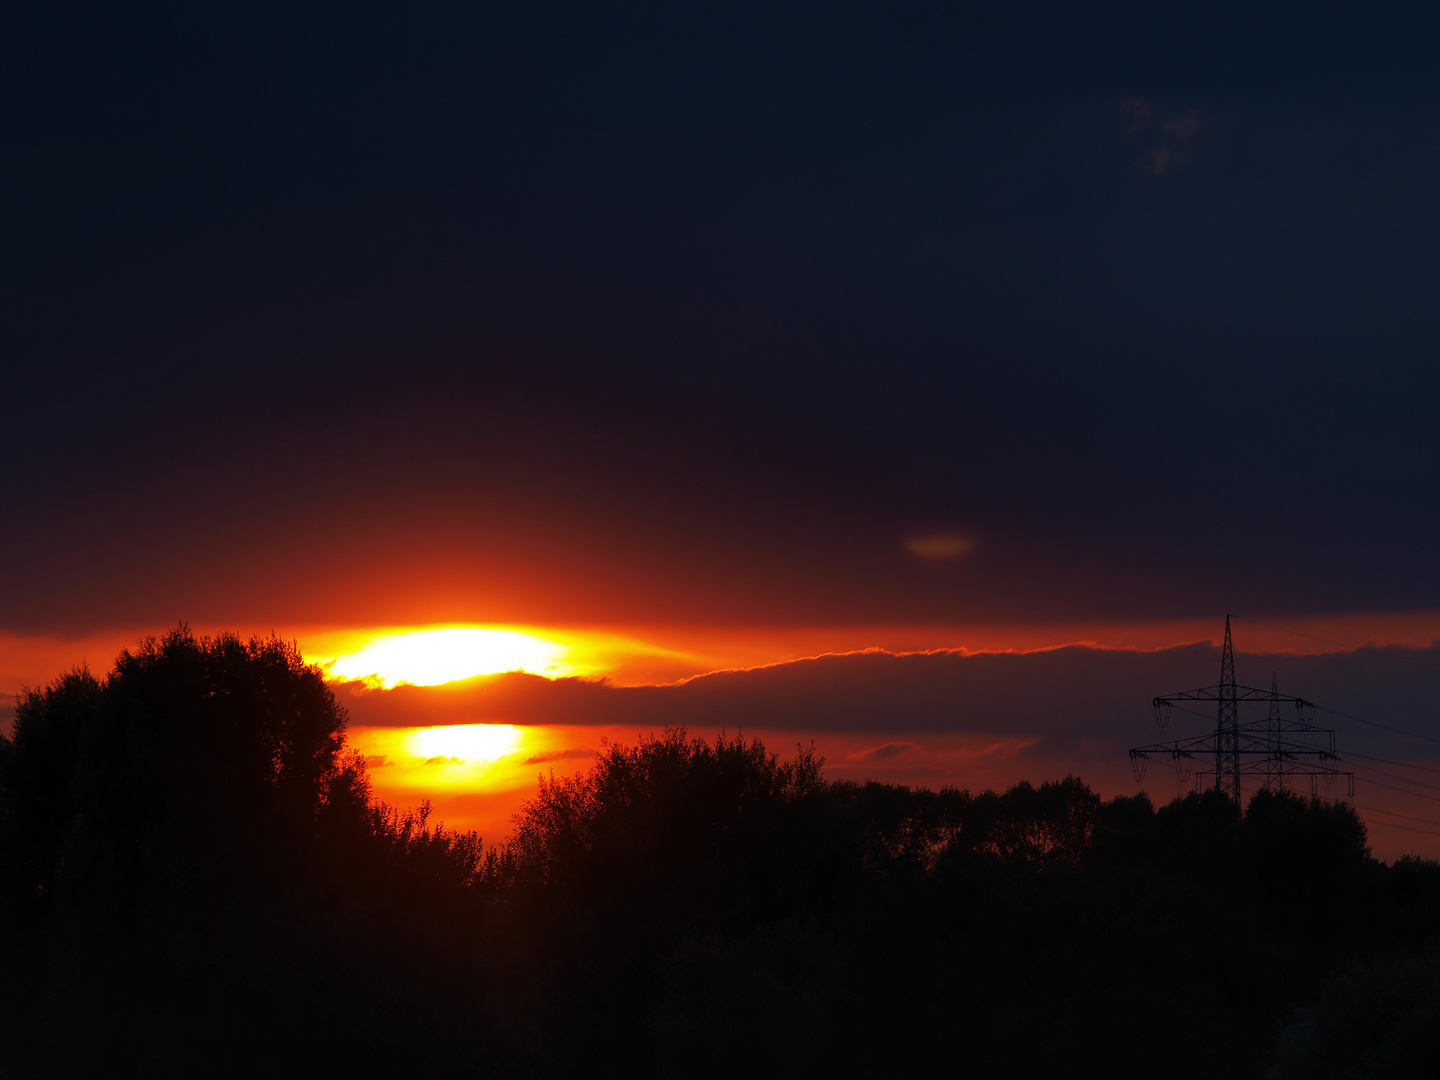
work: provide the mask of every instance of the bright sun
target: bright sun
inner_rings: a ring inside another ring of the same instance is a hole
[[[338,656],[327,666],[330,678],[362,680],[387,688],[398,684],[435,685],[480,675],[521,671],[553,677],[572,674],[565,661],[571,650],[567,645],[518,630],[486,628],[447,628],[401,632],[377,637],[357,651]]]
[[[407,739],[409,753],[422,760],[447,759],[457,764],[469,764],[491,762],[515,751],[520,741],[519,733],[513,725],[501,724],[469,724],[416,729]]]

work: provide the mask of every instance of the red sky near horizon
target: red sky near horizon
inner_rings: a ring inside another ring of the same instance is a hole
[[[276,629],[297,639],[307,659],[325,666],[352,714],[350,743],[367,757],[378,797],[404,806],[429,798],[444,821],[497,840],[509,833],[509,818],[533,789],[536,772],[583,770],[606,740],[631,741],[666,724],[689,724],[693,735],[712,736],[709,727],[743,729],[782,754],[799,742],[814,742],[832,778],[983,788],[1078,774],[1106,796],[1139,791],[1124,749],[1155,740],[1146,721],[1150,695],[1213,682],[1214,624],[1187,621],[993,626],[825,627],[373,627]],[[1349,615],[1267,622],[1235,619],[1241,681],[1269,685],[1259,664],[1320,664],[1363,702],[1376,677],[1359,669],[1357,651],[1391,658],[1407,672],[1431,670],[1440,640],[1440,611]],[[1423,774],[1366,761],[1356,801],[1370,808],[1372,847],[1385,858],[1411,850],[1440,851]],[[870,693],[897,702],[928,672],[866,674],[856,685],[846,657],[887,656],[918,662],[1006,653],[1033,661],[1020,683],[983,686],[979,673],[887,713],[883,705],[823,705],[831,686],[845,679],[849,704]],[[0,634],[0,677],[13,693],[21,684],[40,685],[82,660],[98,671],[143,633],[133,629],[75,636]],[[579,679],[616,691],[677,693],[728,676],[733,686],[756,685],[716,707],[679,699],[663,706],[605,700],[552,704],[535,697],[495,699],[486,676],[519,669],[567,684]],[[1086,651],[1137,657],[1135,670],[1120,670],[1103,692],[1058,672],[1059,656],[1077,646]],[[1062,713],[1071,695],[1075,732],[1046,725],[1043,703],[1029,712],[1038,686]],[[1143,675],[1145,655],[1168,656],[1184,645],[1199,649],[1178,667]],[[1159,762],[1143,787],[1162,802],[1181,790]],[[944,716],[945,694],[984,698],[986,713]],[[1351,723],[1340,744],[1360,746],[1373,732]],[[1424,764],[1425,747],[1392,750]],[[824,676],[798,674],[823,662],[833,665]],[[1181,717],[1201,734],[1206,717]],[[1387,705],[1391,726],[1408,726]]]
[[[174,626],[291,636],[338,676],[382,675],[390,690],[341,681],[358,741],[398,729],[487,722],[562,733],[559,762],[582,762],[594,735],[690,718],[818,741],[837,774],[987,785],[1072,770],[1121,791],[1128,747],[1152,740],[1152,695],[1216,680],[1208,648],[1233,612],[1244,680],[1281,684],[1365,722],[1334,716],[1343,745],[1373,756],[1367,805],[1393,811],[1391,835],[1429,844],[1440,830],[1427,750],[1440,735],[1434,667],[1440,592],[1440,441],[1434,248],[1440,178],[1436,113],[1412,93],[1375,94],[1402,66],[1364,72],[1352,94],[1290,92],[1308,76],[1268,57],[1262,81],[1233,83],[1202,49],[1172,87],[1124,85],[1067,41],[1036,63],[900,20],[889,32],[716,34],[699,8],[623,64],[633,45],[463,30],[456,50],[335,38],[252,65],[287,37],[258,24],[178,52],[171,35],[98,36],[27,57],[38,92],[17,112],[0,373],[0,702],[82,660],[100,671],[135,638]],[[496,630],[477,659],[366,653],[391,637],[446,627]],[[450,765],[435,766],[376,765],[379,790],[408,800]],[[504,824],[453,801],[454,820]],[[502,665],[535,678],[462,677]]]

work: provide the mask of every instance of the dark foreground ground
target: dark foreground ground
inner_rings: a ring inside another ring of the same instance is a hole
[[[373,802],[361,763],[343,747],[343,715],[318,674],[280,641],[196,640],[183,630],[122,656],[103,680],[79,671],[22,698],[12,738],[0,743],[0,1066],[5,1077],[258,1073],[351,1076],[903,1076],[923,1070],[958,1076],[1432,1077],[1440,1057],[1440,864],[1408,858],[1388,867],[1369,858],[1363,826],[1350,807],[1261,791],[1244,808],[1211,792],[1155,808],[1144,796],[1103,801],[1075,778],[996,794],[826,782],[808,751],[784,763],[754,740],[690,740],[680,725],[635,747],[612,747],[587,775],[542,782],[509,844],[498,848]]]

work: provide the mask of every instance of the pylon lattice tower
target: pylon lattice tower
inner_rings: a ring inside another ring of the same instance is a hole
[[[1142,763],[1154,756],[1170,757],[1180,784],[1194,773],[1197,791],[1210,776],[1214,787],[1241,803],[1242,776],[1260,776],[1264,788],[1283,791],[1295,777],[1309,777],[1312,795],[1317,793],[1317,780],[1332,784],[1341,776],[1347,777],[1349,797],[1354,796],[1354,773],[1339,771],[1334,731],[1314,723],[1316,705],[1306,699],[1280,695],[1274,674],[1269,691],[1236,684],[1230,617],[1226,616],[1219,685],[1153,698],[1157,725],[1164,731],[1177,704],[1188,702],[1215,703],[1218,723],[1211,734],[1130,749],[1129,755],[1138,782],[1143,782],[1147,767]],[[1242,721],[1241,712],[1267,705],[1265,717]],[[1193,763],[1213,759],[1213,769],[1193,770]]]

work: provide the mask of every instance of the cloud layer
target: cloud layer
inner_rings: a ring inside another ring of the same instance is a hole
[[[1219,651],[1206,643],[1151,651],[1068,647],[1030,652],[896,654],[879,650],[826,656],[739,671],[716,672],[670,686],[620,687],[580,679],[550,680],[523,674],[483,677],[441,687],[401,687],[382,692],[347,683],[337,688],[356,725],[374,726],[487,723],[629,726],[644,731],[681,723],[697,731],[752,729],[876,734],[970,733],[1038,738],[1049,756],[1071,752],[1088,756],[1097,743],[1119,750],[1157,739],[1150,702],[1153,696],[1217,682]],[[1440,650],[1360,650],[1319,655],[1239,655],[1236,666],[1242,683],[1267,687],[1273,671],[1283,692],[1307,697],[1330,710],[1320,717],[1343,732],[1342,743],[1359,751],[1415,754],[1423,744],[1341,716],[1347,714],[1401,728],[1440,733],[1434,701],[1440,700]],[[1209,713],[1177,713],[1172,728],[1201,733],[1214,723]]]

